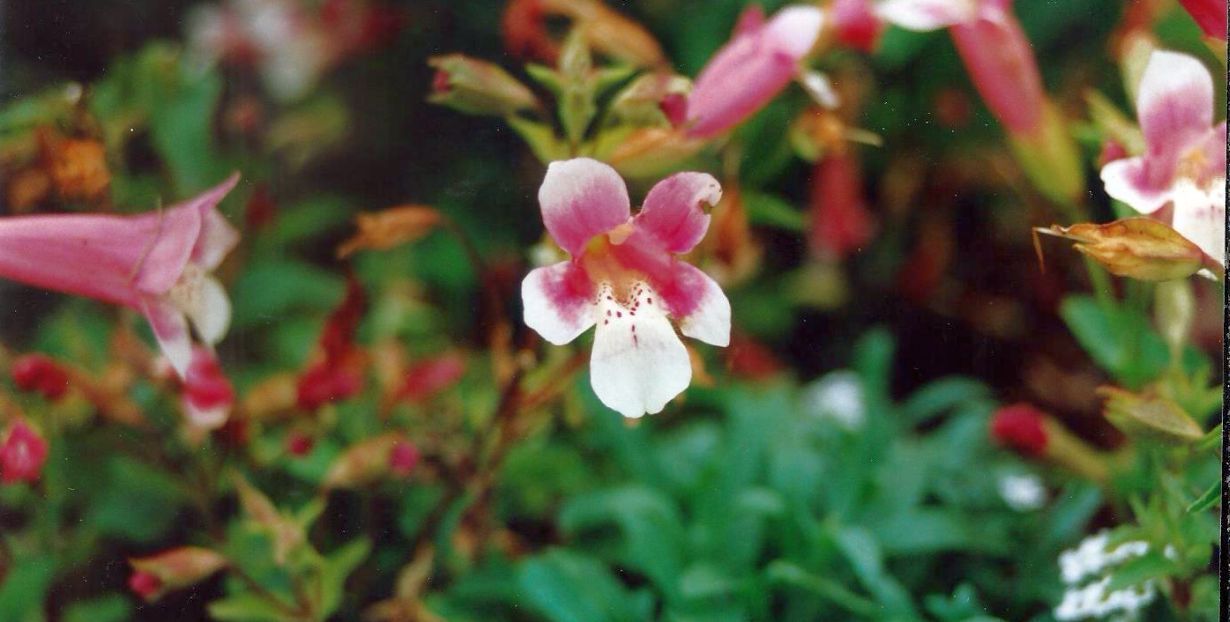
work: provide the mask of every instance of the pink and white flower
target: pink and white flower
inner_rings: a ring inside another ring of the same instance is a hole
[[[204,429],[216,429],[222,426],[228,418],[235,401],[235,393],[232,385],[224,373],[214,351],[202,346],[196,346],[193,350],[191,361],[183,380],[182,401],[185,413],[192,425]]]
[[[876,5],[875,12],[886,21],[908,30],[925,31],[947,28],[977,90],[993,114],[1012,133],[1031,134],[1041,126],[1046,99],[1041,78],[1031,46],[1012,10],[1012,0],[883,0]]]
[[[239,236],[215,207],[238,182],[238,174],[196,197],[160,211],[133,216],[62,214],[0,218],[0,277],[47,289],[89,297],[138,310],[145,315],[166,358],[182,379],[186,373],[193,353],[189,322],[203,341],[211,345],[222,339],[230,324],[230,303],[222,286],[210,274],[237,243]]]
[[[1137,112],[1145,143],[1145,153],[1109,162],[1101,169],[1101,177],[1110,196],[1145,214],[1155,213],[1169,202],[1173,205],[1172,227],[1219,263],[1225,263],[1225,243],[1226,125],[1224,121],[1214,126],[1214,82],[1208,70],[1196,58],[1175,52],[1154,51],[1142,76],[1136,101]]]
[[[780,10],[767,23],[759,7],[753,6],[742,14],[731,40],[716,53],[698,76],[688,100],[687,120],[690,124],[688,132],[691,137],[708,138],[721,134],[749,117],[769,102],[799,74],[799,63],[810,51],[818,38],[823,22],[823,13],[818,7],[793,5]]]
[[[571,259],[534,270],[522,282],[525,323],[554,345],[565,345],[596,324],[590,371],[592,388],[603,403],[629,418],[658,413],[690,384],[692,370],[689,356],[670,320],[677,320],[682,334],[716,346],[728,346],[730,334],[730,305],[720,286],[703,272],[678,258],[702,241],[711,220],[701,205],[714,205],[721,197],[720,183],[707,173],[681,172],[659,182],[649,192],[640,211],[633,217],[626,185],[612,167],[592,159],[582,158],[550,163],[538,196],[546,230]]]

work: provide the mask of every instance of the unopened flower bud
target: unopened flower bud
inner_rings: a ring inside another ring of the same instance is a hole
[[[537,99],[529,89],[497,65],[457,54],[432,57],[428,62],[437,72],[433,78],[433,91],[429,98],[430,102],[448,106],[465,113],[479,115],[508,116],[517,112],[538,107]]]
[[[39,478],[48,453],[47,442],[24,419],[18,419],[10,426],[4,441],[0,446],[0,482],[11,484],[23,481],[30,483],[36,482]]]
[[[455,384],[464,376],[466,369],[465,359],[459,354],[451,353],[418,362],[410,367],[406,373],[404,382],[398,394],[398,398],[413,402],[422,402]]]
[[[1175,402],[1157,395],[1138,394],[1114,387],[1102,386],[1096,392],[1105,399],[1104,415],[1112,424],[1130,437],[1150,439],[1173,445],[1188,444],[1201,439],[1204,433],[1200,426]]]
[[[308,455],[314,447],[314,439],[310,436],[301,432],[292,432],[287,437],[285,443],[286,449],[289,454],[296,457],[302,457]]]
[[[388,475],[394,469],[396,457],[396,467],[402,469],[409,465],[410,470],[415,465],[409,462],[410,454],[403,446],[410,447],[415,456],[414,461],[417,462],[417,450],[409,441],[399,434],[389,433],[362,441],[347,448],[331,465],[322,483],[324,489],[355,488],[372,483]]]
[[[1028,456],[1037,457],[1044,454],[1048,443],[1048,437],[1044,424],[1044,415],[1033,406],[1024,402],[1000,408],[993,416],[990,429],[992,437],[999,443]]]
[[[134,571],[129,580],[129,588],[136,594],[148,602],[155,601],[168,591],[183,588],[203,580],[226,566],[228,562],[224,556],[210,549],[199,547],[190,546],[176,548],[153,556],[130,559],[129,562]]]
[[[423,205],[403,205],[372,213],[360,214],[356,217],[357,233],[338,248],[337,254],[339,258],[344,258],[358,250],[385,250],[420,239],[433,231],[442,221],[440,213],[432,207]]]
[[[389,468],[391,473],[398,477],[406,477],[410,475],[419,461],[420,457],[419,450],[411,442],[402,440],[395,443],[389,453]]]
[[[11,368],[11,374],[15,385],[21,390],[41,393],[48,400],[55,401],[61,398],[68,391],[69,377],[65,369],[48,356],[40,354],[26,354],[15,359]]]

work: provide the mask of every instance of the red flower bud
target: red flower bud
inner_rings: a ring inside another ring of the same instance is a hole
[[[128,582],[128,587],[134,594],[147,601],[152,600],[159,594],[162,588],[162,581],[156,576],[148,572],[140,571],[135,571],[130,576]]]
[[[28,354],[19,357],[12,363],[11,372],[14,384],[21,390],[39,392],[48,400],[55,401],[62,397],[67,391],[69,379],[67,372],[56,362],[48,356],[41,354]]]
[[[884,26],[880,18],[872,11],[871,0],[834,0],[829,6],[837,40],[842,44],[858,50],[870,53],[874,51]]]
[[[302,457],[310,453],[314,447],[314,439],[310,436],[301,432],[292,432],[287,437],[285,443],[287,452],[293,456]]]
[[[389,459],[389,467],[391,472],[398,477],[407,477],[413,470],[420,458],[419,450],[411,443],[407,441],[397,441],[390,450]]]
[[[24,481],[32,483],[38,480],[49,450],[46,441],[24,420],[18,418],[10,427],[4,442],[0,446],[0,482],[8,484]]]
[[[999,443],[1025,455],[1035,457],[1043,455],[1048,445],[1048,434],[1044,425],[1045,415],[1033,406],[1024,402],[1000,408],[993,416],[990,428],[991,435]]]
[[[416,363],[407,371],[403,387],[398,394],[399,398],[414,402],[421,402],[452,386],[462,378],[465,372],[465,362],[462,355],[451,353]]]
[[[678,127],[685,122],[687,113],[687,100],[686,96],[680,93],[667,93],[659,103],[659,107],[670,123],[674,127]]]
[[[300,409],[313,411],[328,403],[344,400],[362,391],[362,378],[355,372],[345,367],[335,367],[323,362],[311,368],[300,377],[297,387],[297,403]]]

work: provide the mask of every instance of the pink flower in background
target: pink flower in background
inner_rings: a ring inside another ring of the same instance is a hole
[[[197,345],[193,350],[192,358],[183,382],[183,404],[189,420],[195,426],[206,429],[214,429],[224,425],[235,402],[235,393],[232,385],[224,373],[215,355],[210,349]]]
[[[19,418],[11,424],[0,448],[0,482],[11,484],[23,481],[33,483],[38,480],[49,450],[46,441],[24,420]]]
[[[741,17],[732,39],[716,53],[698,76],[688,102],[687,119],[690,123],[689,134],[694,137],[709,138],[722,133],[748,118],[775,97],[798,74],[799,64],[815,44],[823,22],[823,12],[817,7],[793,5],[780,10],[766,23],[758,7],[749,8]]]
[[[1172,227],[1219,263],[1225,263],[1224,246],[1225,242],[1226,122],[1213,125],[1214,103],[1213,80],[1208,70],[1194,57],[1172,52],[1154,51],[1141,78],[1136,103],[1138,117],[1145,141],[1145,152],[1139,156],[1112,161],[1102,168],[1101,176],[1108,194],[1142,213],[1154,213],[1168,203],[1173,203]]]
[[[829,6],[830,17],[835,35],[839,43],[866,52],[873,52],[883,30],[883,23],[874,11],[872,0],[833,0]]]
[[[238,241],[238,234],[215,208],[238,181],[238,173],[202,195],[159,211],[133,216],[62,214],[0,218],[0,276],[34,286],[93,298],[139,310],[145,315],[167,359],[181,377],[186,374],[192,355],[189,321],[203,341],[212,345],[221,339],[230,324],[230,303],[222,286],[210,275]]]
[[[717,346],[727,346],[730,334],[730,304],[716,281],[676,256],[689,251],[705,236],[710,217],[702,211],[702,204],[714,205],[722,195],[719,183],[707,173],[680,172],[656,184],[649,192],[639,213],[632,217],[626,185],[611,166],[585,158],[550,163],[539,194],[544,223],[551,237],[571,256],[570,260],[533,270],[521,283],[526,324],[552,344],[565,345],[596,324],[590,371],[592,388],[604,404],[629,418],[659,412],[690,384],[692,372],[689,356],[670,321],[676,319],[683,334]]]
[[[926,31],[947,27],[976,88],[995,117],[1012,133],[1031,134],[1041,126],[1046,97],[1031,45],[1012,11],[1012,0],[886,0],[876,5],[876,12],[886,21],[909,30]]]
[[[188,40],[196,55],[206,62],[220,61],[257,67],[269,91],[275,98],[288,101],[300,98],[314,87],[326,71],[348,56],[366,51],[391,37],[401,27],[400,15],[381,7],[375,7],[362,0],[326,0],[317,7],[300,0],[231,0],[221,5],[205,5],[197,8],[188,20]]]
[[[1205,34],[1225,41],[1227,37],[1227,0],[1179,0],[1180,4],[1185,8]]]
[[[809,239],[813,252],[841,259],[861,249],[872,237],[875,227],[864,198],[858,160],[849,153],[831,153],[815,164],[811,180],[811,206]]]

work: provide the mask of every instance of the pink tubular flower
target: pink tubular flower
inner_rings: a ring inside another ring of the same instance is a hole
[[[1220,39],[1224,41],[1227,39],[1227,0],[1179,0],[1180,3],[1193,18],[1206,35]]]
[[[877,5],[876,11],[884,20],[909,30],[926,31],[948,27],[956,47],[966,66],[974,85],[993,114],[1009,131],[1018,134],[1033,134],[1042,123],[1046,97],[1032,48],[1011,8],[1011,0],[885,0]]]
[[[48,453],[47,442],[23,419],[18,419],[10,426],[4,441],[0,446],[0,482],[11,484],[22,481],[32,483],[36,482],[39,478]]]
[[[875,227],[864,198],[858,162],[850,153],[831,153],[816,164],[812,176],[810,242],[814,252],[842,259],[861,249],[872,237]]]
[[[207,429],[216,429],[225,423],[234,404],[235,398],[234,390],[229,380],[224,374],[213,352],[203,346],[195,346],[192,357],[183,382],[183,404],[189,419],[196,426]]]
[[[869,53],[874,51],[883,30],[883,23],[873,10],[872,0],[833,0],[829,6],[835,36],[841,44]]]
[[[690,383],[692,372],[689,356],[669,320],[677,319],[683,334],[720,347],[729,344],[731,306],[717,283],[698,269],[676,257],[689,251],[705,236],[710,217],[702,211],[702,204],[714,205],[722,195],[719,183],[707,173],[680,172],[656,184],[648,193],[641,211],[633,217],[625,183],[609,165],[585,158],[550,163],[538,196],[545,225],[554,241],[572,256],[570,260],[533,270],[521,283],[526,324],[549,342],[562,346],[597,325],[591,359],[591,384],[600,401],[629,418],[659,412]]]
[[[1153,213],[1168,203],[1174,204],[1172,227],[1219,263],[1224,263],[1225,225],[1226,122],[1213,126],[1213,81],[1207,69],[1193,57],[1173,52],[1155,51],[1150,58],[1140,82],[1136,105],[1146,148],[1143,155],[1111,161],[1102,168],[1101,176],[1108,194],[1142,213]]]
[[[189,321],[204,342],[212,344],[221,339],[230,324],[230,304],[223,288],[209,273],[218,266],[238,241],[238,234],[215,207],[238,182],[238,173],[195,198],[156,212],[132,216],[65,214],[0,218],[0,276],[34,286],[93,298],[139,310],[146,316],[166,358],[182,378],[192,357]]]
[[[732,39],[716,53],[698,76],[688,102],[689,136],[707,139],[720,134],[749,117],[776,96],[797,75],[799,63],[810,51],[817,39],[823,22],[823,13],[816,7],[797,5],[783,8],[766,23],[758,7],[749,8],[741,18]]]

